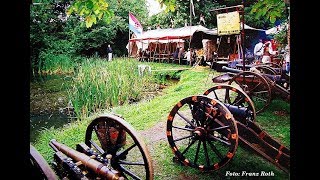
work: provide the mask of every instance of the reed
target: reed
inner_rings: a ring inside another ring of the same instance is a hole
[[[49,54],[42,53],[44,54],[41,54],[39,62],[39,72],[36,73],[44,75],[63,74],[67,74],[74,73],[74,67],[76,67],[76,63],[72,58],[71,56],[62,54],[55,54],[47,53]]]
[[[95,58],[89,58],[83,62],[79,68],[77,74],[75,75],[72,87],[69,91],[69,97],[71,100],[76,114],[79,119],[87,117],[92,113],[98,112],[105,109],[109,109],[116,106],[122,105],[127,103],[139,101],[143,92],[144,91],[152,88],[152,77],[147,75],[143,76],[139,76],[137,67],[138,63],[136,60],[128,58],[116,58],[112,61],[108,62],[103,59]]]

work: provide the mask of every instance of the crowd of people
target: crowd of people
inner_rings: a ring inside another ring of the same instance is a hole
[[[176,47],[175,51],[171,53],[162,51],[160,54],[167,54],[169,58],[173,60],[173,61],[180,60],[178,61],[182,64],[188,65],[190,64],[192,65],[195,63],[197,55],[196,52],[196,50],[192,48],[188,48],[186,52],[184,48],[185,47]],[[138,58],[141,60],[146,61],[150,60],[153,56],[157,54],[155,51],[151,51],[148,49],[144,50],[143,51],[141,47],[138,52]]]

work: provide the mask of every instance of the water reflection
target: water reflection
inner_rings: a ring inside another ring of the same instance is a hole
[[[30,114],[30,142],[35,142],[41,130],[53,128],[57,128],[62,127],[67,124],[75,120],[75,118],[73,118],[65,114],[57,112],[50,114],[40,114],[42,115],[36,114]]]

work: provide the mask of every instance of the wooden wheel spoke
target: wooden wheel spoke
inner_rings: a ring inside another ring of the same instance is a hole
[[[119,164],[130,165],[136,165],[143,166],[146,164],[143,162],[132,162],[121,160],[119,160]]]
[[[197,113],[198,111],[199,113],[199,109],[198,106],[193,105],[191,108],[191,104],[188,104],[191,111],[192,116],[194,121],[196,124],[196,126],[200,126],[200,123],[195,117]]]
[[[194,138],[192,141],[182,153],[183,154],[185,154],[196,141]]]
[[[227,126],[223,126],[211,129],[207,130],[210,132],[217,131],[217,130],[226,129],[230,127],[228,124]]]
[[[199,157],[199,153],[201,144],[201,141],[198,141],[198,145],[196,151],[194,162],[194,164],[198,164],[197,163]]]
[[[231,101],[230,104],[235,105],[240,105],[243,101],[244,103],[245,98],[242,96],[238,95],[231,104]]]
[[[183,137],[176,139],[172,140],[175,142],[183,140],[194,136],[192,133],[191,135]]]
[[[210,134],[210,136],[209,134],[210,138],[214,139],[221,142],[222,143],[229,146],[231,145],[231,143],[224,140],[220,138],[214,136]]]
[[[128,154],[128,152],[136,146],[138,145],[134,144],[132,145],[127,149],[117,154],[115,158],[119,159],[124,156]]]
[[[229,89],[225,89],[224,103],[230,103],[228,104],[232,103],[230,101],[229,93]]]
[[[129,170],[124,167],[120,165],[120,168],[121,172],[125,173],[134,179],[138,180],[142,180],[142,179]]]
[[[215,89],[213,92],[215,96],[215,97],[218,101],[219,99],[215,91]]]
[[[176,113],[185,121],[194,128],[196,128],[196,126],[182,114],[178,112]]]
[[[255,86],[250,90],[252,91],[262,84],[260,81],[256,86]]]
[[[194,129],[187,128],[183,127],[172,126],[172,128],[183,130],[192,132],[190,131],[194,131]]]
[[[206,141],[204,141],[203,144],[204,151],[205,155],[206,163],[208,167],[210,166],[210,162],[207,148]]]
[[[209,144],[211,148],[220,159],[221,160],[224,158],[222,154],[220,152],[211,141],[208,141]]]

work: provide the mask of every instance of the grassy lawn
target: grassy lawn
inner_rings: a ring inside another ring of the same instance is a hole
[[[174,105],[182,99],[188,96],[196,95],[200,95],[215,84],[210,80],[215,76],[220,74],[206,67],[197,67],[195,68],[181,71],[177,73],[176,71],[170,71],[170,73],[175,73],[181,79],[178,83],[171,85],[164,89],[161,94],[147,101],[129,104],[112,108],[109,112],[119,114],[139,132],[145,132],[160,123],[166,123],[167,117]],[[154,167],[154,177],[156,180],[173,179],[230,179],[234,178],[226,176],[227,171],[241,173],[243,171],[257,173],[262,171],[275,173],[270,179],[289,179],[289,175],[279,169],[253,152],[245,149],[239,146],[233,159],[225,166],[218,171],[210,172],[201,172],[190,167],[182,166],[172,161],[174,155],[168,143],[167,139],[162,139],[156,142],[151,142],[147,137],[143,137],[146,143],[150,152]],[[51,139],[55,139],[74,149],[77,143],[84,142],[86,128],[93,118],[99,114],[94,114],[93,116],[70,124],[62,128],[56,129],[50,129],[42,131],[37,141],[33,144],[37,150],[41,153],[48,162],[52,162],[54,151],[47,145]],[[290,105],[281,100],[275,99],[265,111],[257,116],[257,121],[261,127],[273,137],[277,139],[290,149]],[[160,63],[142,63],[150,65],[157,75],[161,76],[166,73],[167,69],[184,68],[191,68],[188,66],[183,66]],[[165,135],[165,129],[161,130]],[[242,177],[246,179],[249,177]]]

